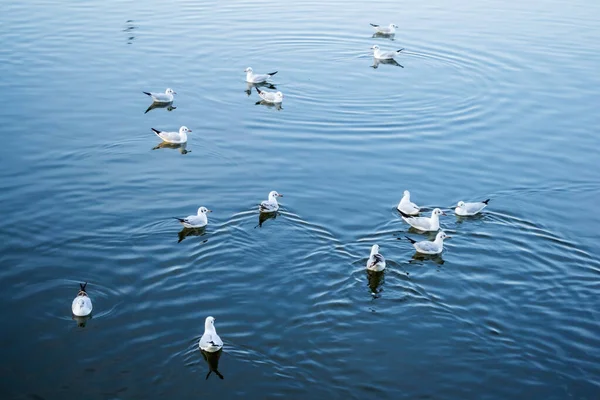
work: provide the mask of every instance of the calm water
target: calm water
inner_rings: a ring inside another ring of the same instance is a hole
[[[600,87],[600,4],[596,1],[546,2],[499,1],[329,1],[84,2],[8,0],[0,14],[0,90],[5,94],[0,113],[4,140],[0,152],[1,369],[0,399],[376,398],[491,399],[600,399],[600,269],[598,235]],[[409,230],[394,208],[406,188],[421,206],[448,208],[460,200],[492,199],[483,216],[469,219],[442,217],[442,227],[453,236],[441,258],[418,259],[404,236]],[[207,315],[213,315],[225,346],[219,369],[226,379],[205,378],[208,368],[196,346]],[[243,70],[250,65],[257,72],[279,71],[273,82],[286,96],[281,110],[258,104],[256,92],[247,96]],[[200,236],[179,237],[180,225],[170,217],[190,215],[202,204],[213,210],[208,228]],[[71,318],[70,305],[80,281],[86,281],[94,304],[94,317],[82,328]],[[175,130],[182,124],[193,130],[186,149],[154,148],[159,142],[149,128]],[[284,194],[280,214],[260,225],[256,206],[272,189]],[[374,69],[369,50],[374,43],[385,49],[406,48],[398,59],[404,68],[383,64]],[[169,86],[178,92],[172,109],[145,110],[150,103],[142,91],[162,91]],[[368,276],[364,267],[372,243],[378,243],[389,264],[383,276]],[[369,22],[400,25],[396,38],[372,38]]]

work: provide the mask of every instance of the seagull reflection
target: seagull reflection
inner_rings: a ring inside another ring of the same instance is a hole
[[[368,280],[368,284],[372,297],[375,299],[380,297],[383,290],[382,286],[385,281],[384,274],[385,276],[385,270],[381,271],[376,271],[366,270]]]
[[[187,144],[187,142],[179,144],[170,143],[164,142],[160,143],[151,149],[153,150],[162,149],[164,148],[169,149],[179,149],[179,152],[184,155],[192,151],[190,150],[186,150]]]
[[[279,213],[278,212],[264,213],[260,212],[262,213],[259,213],[259,223],[257,226],[260,228],[267,220],[271,219],[275,219]]]
[[[282,107],[282,103],[274,103],[268,102],[264,100],[260,100],[255,103],[255,105],[262,105],[269,108],[273,108],[279,111],[283,109]]]
[[[276,86],[273,84],[269,82],[253,83],[246,82],[247,87],[245,91],[248,96],[252,95],[252,89],[255,88],[265,88],[273,90],[277,90]]]
[[[177,108],[177,107],[172,106],[172,101],[171,103],[167,103],[153,102],[146,110],[144,113],[147,113],[152,110],[158,108],[166,108],[169,112]]]
[[[129,35],[127,44],[132,44],[132,43],[135,38],[135,36],[133,36],[133,31],[138,28],[134,25],[134,21],[132,20],[127,20],[126,22],[125,29],[122,30],[127,33]]]
[[[208,363],[209,371],[206,376],[207,380],[213,371],[220,379],[224,379],[223,375],[218,371],[219,360],[223,351],[221,347],[217,352],[207,352],[203,350],[200,350],[204,359]]]
[[[439,265],[443,265],[444,261],[441,255],[442,254],[428,255],[417,252],[416,251],[411,260],[409,260],[409,263],[419,262],[426,261],[431,261]]]
[[[80,327],[82,328],[86,326],[87,321],[91,319],[92,318],[92,314],[85,316],[78,316],[72,315],[72,319],[77,322],[78,327]]]
[[[206,231],[206,227],[202,227],[200,228],[184,228],[179,232],[178,233],[178,243],[179,243],[189,236],[202,236],[204,235]]]
[[[391,59],[380,59],[374,58],[374,65],[371,66],[372,68],[377,69],[380,63],[381,64],[385,64],[397,66],[404,68],[404,66],[400,64],[395,60],[393,58]]]
[[[389,39],[392,41],[394,41],[395,34],[387,34],[379,32],[377,32],[372,35],[372,38],[384,38]]]

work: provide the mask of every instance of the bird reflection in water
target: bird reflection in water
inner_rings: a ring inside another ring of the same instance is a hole
[[[135,37],[133,34],[133,31],[138,28],[134,25],[134,20],[127,20],[126,22],[125,29],[122,30],[128,34],[127,44],[132,44]]]
[[[431,261],[439,265],[443,265],[444,261],[441,255],[441,254],[430,255],[424,254],[417,252],[416,251],[411,260],[409,260],[409,263],[421,262],[426,261]]]
[[[184,228],[180,231],[178,233],[178,243],[182,242],[186,237],[191,236],[203,236],[206,232],[206,227],[202,227],[200,228]],[[204,240],[205,243],[208,240]]]
[[[148,113],[150,111],[154,109],[160,108],[164,108],[169,112],[178,108],[174,106],[173,107],[172,102],[168,103],[158,102],[153,102],[146,110],[144,113]]]
[[[260,212],[262,213],[259,213],[259,223],[257,226],[260,228],[267,220],[271,219],[275,219],[278,215],[279,214],[278,212],[264,213]]]
[[[190,150],[186,150],[187,145],[187,141],[186,143],[177,144],[164,142],[161,142],[156,146],[152,148],[152,150],[163,149],[163,148],[170,149],[178,149],[180,153],[185,155],[186,154],[192,151]]]
[[[380,33],[382,32],[377,32],[372,35],[372,38],[380,38],[389,39],[392,41],[394,41],[395,34],[394,33],[390,34]]]
[[[392,58],[393,59],[380,59],[374,58],[374,63],[371,67],[375,69],[377,69],[378,68],[380,64],[384,64],[396,66],[403,68],[405,67],[397,62],[397,61]]]
[[[376,271],[366,270],[368,281],[368,285],[373,299],[378,299],[383,291],[383,285],[385,281],[385,270],[381,271]]]
[[[208,363],[209,371],[206,376],[207,380],[213,371],[220,379],[224,379],[224,377],[218,370],[219,364],[219,360],[223,351],[221,347],[217,352],[209,352],[202,350],[200,350],[204,359]]]
[[[256,83],[252,83],[246,82],[247,87],[245,91],[249,97],[252,93],[252,89],[255,88],[265,88],[273,90],[277,90],[276,86],[274,84],[267,82]]]
[[[269,108],[273,108],[279,111],[283,109],[282,107],[282,103],[274,103],[268,102],[264,100],[260,100],[255,103],[255,105],[261,105],[265,106]]]
[[[78,316],[72,315],[72,319],[77,323],[78,327],[80,327],[82,328],[86,326],[88,319],[89,321],[92,317],[92,314],[85,316]]]

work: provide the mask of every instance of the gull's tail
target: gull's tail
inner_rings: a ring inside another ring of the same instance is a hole
[[[257,86],[256,89],[258,94],[262,94],[262,92]]]
[[[413,244],[417,243],[417,241],[413,239],[409,238],[411,237],[405,236],[406,239],[410,241],[411,244]]]
[[[145,94],[149,96],[152,96],[152,94],[148,92],[142,92]]]
[[[481,202],[487,205],[491,199],[487,199],[483,201]]]
[[[396,51],[398,53],[404,50],[404,48],[400,49]]]
[[[160,135],[160,131],[154,128],[151,128],[151,129],[154,133],[158,135],[159,133]]]
[[[87,285],[87,282],[84,283],[82,283],[84,284],[80,283],[80,290],[83,292],[87,291],[85,290]]]
[[[217,370],[214,370],[214,371],[217,376],[221,379],[224,379],[223,375]],[[213,370],[211,370],[207,373],[206,377],[206,381],[210,375],[213,371]]]
[[[371,26],[374,27],[379,27],[379,25],[370,23]]]
[[[278,73],[278,71],[274,71],[276,72],[269,73],[266,75],[272,76]]]
[[[185,219],[176,217],[171,217],[177,220],[181,223],[184,223],[185,221]]]

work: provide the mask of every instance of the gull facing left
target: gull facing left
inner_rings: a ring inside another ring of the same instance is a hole
[[[403,192],[403,196],[398,205],[397,208],[403,215],[409,216],[413,216],[418,215],[420,211],[420,207],[418,207],[415,203],[411,202],[410,197],[410,193],[407,189]]]
[[[210,316],[205,319],[205,330],[202,336],[199,341],[199,348],[204,351],[211,353],[219,351],[223,347],[223,343],[221,339],[218,335],[215,328],[214,324],[215,318]]]
[[[366,266],[367,269],[373,271],[383,271],[386,266],[385,258],[379,253],[379,247],[376,243],[372,247],[369,259],[368,260]]]
[[[160,131],[154,128],[150,128],[159,138],[168,143],[179,144],[187,142],[187,133],[193,132],[185,126],[181,126],[178,132],[170,132]]]
[[[376,45],[372,46],[372,47],[374,58],[379,59],[392,59],[400,53],[400,52],[405,49],[401,49],[394,51],[382,51],[378,45]]]
[[[483,210],[487,206],[490,199],[487,199],[481,202],[469,202],[459,201],[455,210],[456,215],[463,216],[472,216],[477,214]]]

